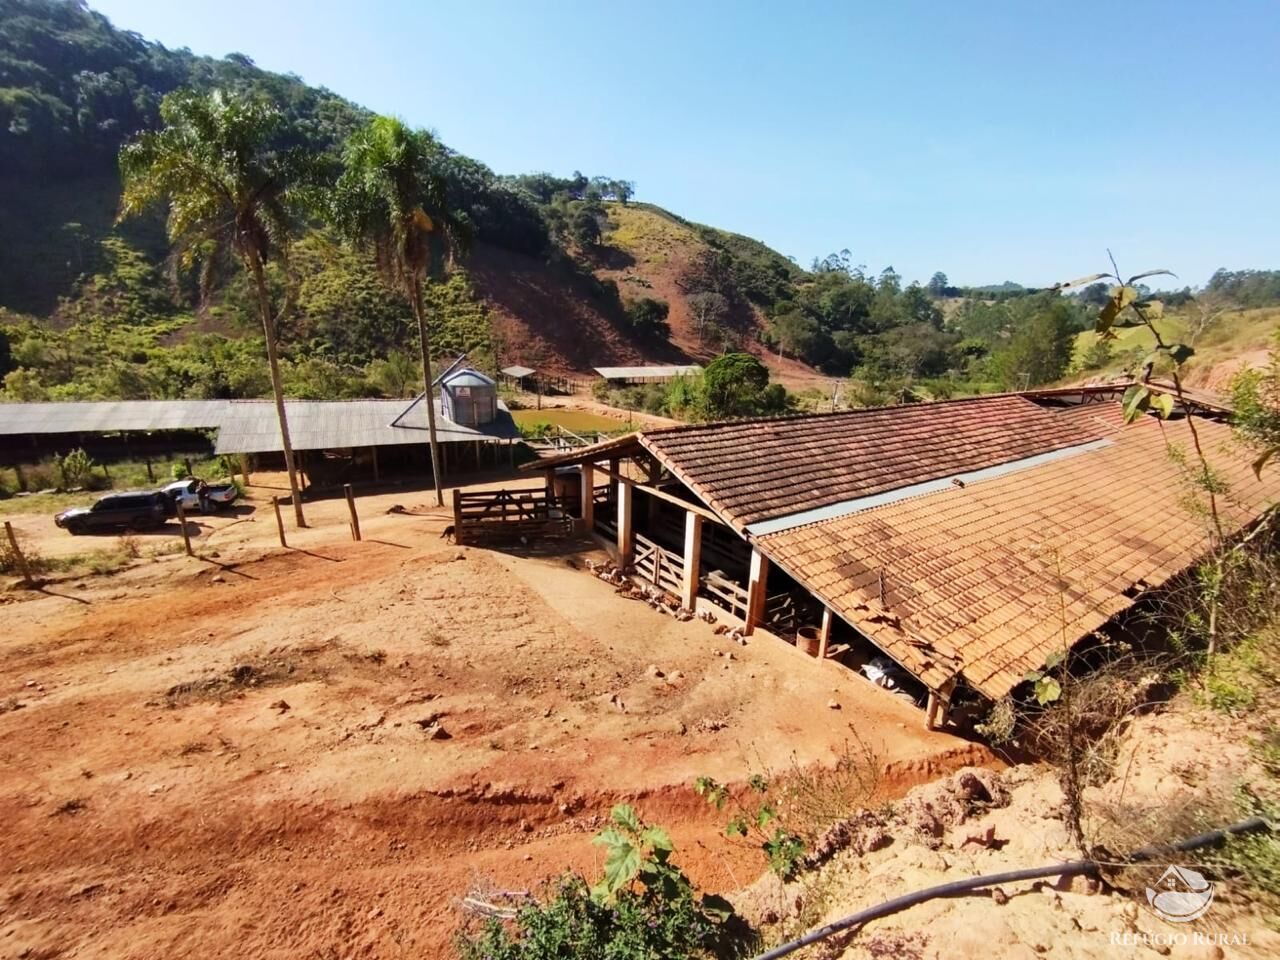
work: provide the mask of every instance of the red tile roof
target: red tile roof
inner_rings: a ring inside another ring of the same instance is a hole
[[[821,415],[736,421],[653,430],[639,434],[640,442],[709,506],[740,530],[753,523],[1086,443],[1101,435],[1090,425],[1063,418],[1020,396],[1002,395],[956,401],[860,410]]]
[[[1169,442],[1187,445],[1189,432],[1185,419],[1165,423],[1149,417],[1109,433],[1113,444],[984,480],[759,538],[756,545],[770,558],[934,689],[959,672],[976,689],[995,699],[1004,695],[1064,642],[1073,643],[1130,605],[1132,588],[1156,587],[1190,566],[1206,547],[1206,521],[1186,507],[1186,478],[1169,453]],[[1230,426],[1199,417],[1195,421],[1208,457],[1232,490],[1220,505],[1227,527],[1237,530],[1280,499],[1280,470],[1265,472],[1260,482],[1249,469],[1249,457],[1232,448]],[[1111,402],[1046,413],[1060,421],[1103,428],[1119,424],[1119,405]]]

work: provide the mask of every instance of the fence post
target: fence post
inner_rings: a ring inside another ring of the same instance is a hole
[[[35,583],[25,557],[21,551],[10,521],[5,521],[4,526],[6,535],[16,562],[22,575],[24,583],[29,587],[34,587]]]
[[[282,547],[289,547],[286,541],[285,530],[280,509],[280,498],[273,495],[271,498],[274,509],[276,523],[278,531],[278,536]]]
[[[188,556],[194,556],[189,533],[187,529],[185,511],[180,500],[176,504],[176,508],[184,543],[185,551]]]
[[[461,502],[461,488],[454,488],[452,495],[452,502],[454,519],[453,524],[453,534],[455,543],[459,544],[463,543],[462,511]]]
[[[357,511],[356,510],[352,486],[350,483],[344,485],[344,491],[350,514],[350,522],[351,532],[353,540],[358,541],[362,539]]]

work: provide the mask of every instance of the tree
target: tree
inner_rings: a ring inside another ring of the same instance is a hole
[[[1234,378],[1232,384],[1232,398],[1235,411],[1235,428],[1238,435],[1259,454],[1252,465],[1259,478],[1264,467],[1280,453],[1280,332],[1276,332],[1267,367],[1242,371]]]
[[[717,358],[708,365],[703,374],[703,399],[706,415],[712,419],[747,416],[767,412],[781,411],[785,405],[785,390],[771,389],[769,371],[758,358],[746,353],[730,353]]]
[[[665,340],[670,337],[670,327],[667,321],[669,306],[667,302],[659,299],[644,297],[633,302],[626,307],[626,315],[636,335],[644,339]]]
[[[691,309],[700,340],[705,339],[705,332],[708,325],[717,325],[729,311],[729,300],[723,295],[713,290],[706,290],[687,295],[686,301]]]
[[[1074,315],[1068,302],[1056,295],[1047,295],[1033,306],[1030,313],[1016,328],[1008,344],[993,356],[993,365],[997,376],[1006,388],[1027,389],[1057,380],[1064,376],[1072,361],[1074,352]]]
[[[944,297],[949,284],[947,275],[941,271],[937,271],[931,278],[928,283],[926,288],[930,296],[936,299]]]
[[[165,97],[161,105],[162,129],[142,135],[119,152],[122,178],[121,218],[137,215],[156,204],[168,203],[168,236],[181,265],[203,264],[202,277],[207,283],[222,262],[236,259],[250,276],[264,336],[274,400],[297,526],[305,526],[294,456],[289,433],[278,354],[279,330],[292,305],[289,289],[277,308],[266,278],[267,263],[274,257],[287,267],[290,241],[295,229],[301,191],[314,167],[302,150],[279,150],[276,145],[283,121],[281,113],[267,101],[250,95],[215,91],[207,95],[182,90]]]
[[[436,428],[431,365],[431,341],[422,285],[443,274],[449,263],[469,246],[470,232],[468,222],[447,206],[447,183],[441,169],[445,149],[426,131],[414,131],[398,119],[379,116],[351,136],[344,151],[345,168],[331,196],[330,212],[337,229],[351,240],[371,246],[387,281],[400,287],[411,304],[418,329],[433,478],[437,505],[443,505],[441,466]]]

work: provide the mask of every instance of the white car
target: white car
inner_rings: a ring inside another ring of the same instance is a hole
[[[181,503],[184,513],[202,512],[211,513],[233,504],[239,492],[234,483],[211,485],[197,478],[188,478],[170,483],[163,487],[162,491],[172,506],[172,514],[176,514],[177,505]]]

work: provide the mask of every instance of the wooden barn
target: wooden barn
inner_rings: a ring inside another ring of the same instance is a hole
[[[786,637],[807,626],[819,633],[818,653],[856,668],[886,656],[919,685],[931,725],[959,688],[993,701],[1005,696],[1062,645],[1064,632],[1073,645],[1195,562],[1207,542],[1204,520],[1187,509],[1181,472],[1167,449],[1188,439],[1187,411],[1164,423],[1151,417],[1123,426],[1118,388],[1107,386],[812,415],[683,426],[635,433],[525,467],[550,471],[576,469],[579,488],[569,507],[634,574],[678,596],[686,609],[710,602],[738,613],[749,632],[760,625]],[[1280,472],[1254,476],[1245,453],[1231,448],[1231,426],[1207,399],[1192,413],[1213,466],[1232,487],[1222,518],[1233,532],[1247,527],[1280,498]],[[564,481],[549,475],[548,491]]]

